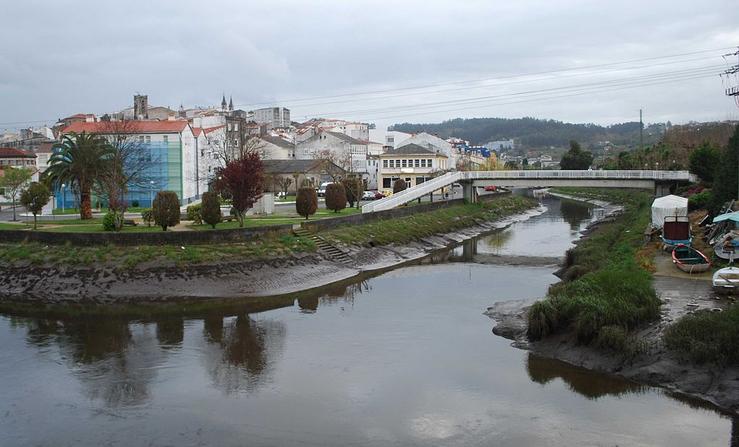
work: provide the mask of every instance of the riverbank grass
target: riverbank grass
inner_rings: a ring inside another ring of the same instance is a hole
[[[483,203],[454,205],[431,212],[413,214],[406,217],[382,220],[358,225],[349,225],[323,232],[322,236],[330,241],[351,245],[370,246],[396,243],[403,244],[439,233],[448,232],[475,225],[483,221],[490,221],[525,211],[536,206],[537,202],[527,197],[511,195],[505,195]]]
[[[697,363],[714,363],[722,366],[739,365],[739,306],[733,305],[723,312],[699,311],[694,314],[685,316],[667,328],[664,335],[664,339],[666,347],[678,353],[687,359]]]
[[[588,197],[624,204],[624,214],[614,222],[603,223],[576,247],[568,252],[563,281],[551,287],[547,298],[534,304],[529,311],[528,324],[528,335],[534,341],[555,333],[571,330],[580,343],[591,343],[599,347],[623,351],[633,346],[628,339],[628,332],[643,324],[658,318],[660,303],[652,286],[650,273],[643,266],[649,264],[638,255],[642,231],[649,219],[648,209],[651,198],[648,193],[613,190],[586,190]],[[560,192],[583,196],[580,189],[569,188]]]

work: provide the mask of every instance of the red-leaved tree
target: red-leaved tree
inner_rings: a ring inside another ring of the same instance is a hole
[[[217,170],[215,188],[224,195],[231,198],[234,211],[239,222],[239,226],[243,228],[245,213],[262,197],[264,180],[264,166],[258,153],[249,153],[240,158],[229,161],[223,168]]]

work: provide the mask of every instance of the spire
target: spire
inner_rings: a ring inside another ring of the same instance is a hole
[[[229,99],[229,103],[228,107],[229,111],[233,111],[233,104],[232,97],[231,95]]]
[[[225,97],[225,92],[223,95],[221,104],[222,110],[226,110],[227,105]]]

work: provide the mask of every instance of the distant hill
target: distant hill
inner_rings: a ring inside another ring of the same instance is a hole
[[[413,133],[425,131],[446,138],[453,136],[467,140],[474,144],[484,144],[490,141],[510,139],[515,139],[525,148],[541,148],[550,146],[563,147],[568,145],[570,140],[576,140],[586,147],[608,140],[614,145],[636,147],[639,143],[639,122],[630,122],[603,126],[590,123],[586,124],[567,123],[554,120],[544,120],[526,117],[513,119],[499,118],[483,118],[463,119],[459,118],[437,123],[420,124],[406,123],[392,125],[390,130]],[[658,142],[664,133],[665,125],[660,123],[646,126],[644,132],[644,145]]]

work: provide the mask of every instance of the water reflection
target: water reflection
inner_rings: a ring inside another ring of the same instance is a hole
[[[589,399],[597,399],[604,396],[620,396],[626,394],[638,394],[644,392],[647,388],[638,384],[616,377],[597,373],[573,366],[558,360],[541,357],[528,352],[526,363],[526,368],[530,379],[535,382],[544,385],[558,378],[564,381],[569,389]]]
[[[205,319],[203,328],[205,345],[204,365],[210,376],[214,385],[228,395],[240,391],[254,391],[268,379],[268,370],[282,350],[287,330],[283,322],[270,320],[255,320],[245,314],[234,317],[212,316]]]

